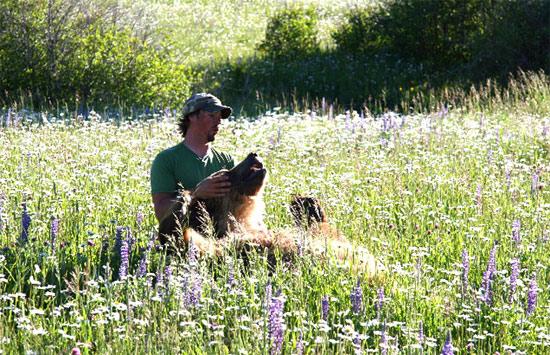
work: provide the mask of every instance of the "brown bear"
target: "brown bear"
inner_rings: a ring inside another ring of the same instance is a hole
[[[220,256],[227,247],[234,247],[243,252],[254,248],[261,251],[266,250],[272,257],[277,250],[282,256],[291,258],[301,252],[327,257],[333,255],[340,261],[370,274],[377,273],[380,267],[372,255],[363,248],[354,248],[340,232],[330,226],[318,201],[310,197],[295,197],[290,205],[290,210],[300,230],[269,231],[263,221],[265,207],[263,199],[263,192],[268,172],[256,154],[252,153],[231,170],[221,170],[213,175],[226,174],[231,182],[231,191],[223,197],[204,199],[191,198],[186,192],[179,195],[177,202],[172,205],[170,212],[159,224],[159,240],[166,245],[169,241],[178,249],[186,249],[191,241],[202,255],[213,256]]]

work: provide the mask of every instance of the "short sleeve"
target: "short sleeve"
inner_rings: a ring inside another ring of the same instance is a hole
[[[174,175],[173,169],[170,165],[168,160],[166,156],[161,153],[157,155],[152,164],[150,173],[151,187],[151,193],[171,193],[177,191],[177,182]]]

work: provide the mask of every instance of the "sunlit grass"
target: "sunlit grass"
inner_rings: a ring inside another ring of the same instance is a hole
[[[384,338],[390,351],[440,353],[448,331],[454,347],[464,354],[468,348],[477,353],[516,351],[544,354],[550,344],[549,314],[550,172],[550,119],[543,109],[548,101],[542,96],[533,111],[529,102],[478,112],[472,107],[429,114],[402,116],[390,113],[375,117],[355,112],[334,116],[326,106],[309,113],[290,115],[276,110],[252,122],[242,119],[225,123],[215,145],[240,159],[253,150],[261,156],[270,173],[265,198],[267,205],[266,221],[270,229],[290,228],[292,224],[286,207],[292,194],[314,195],[322,201],[331,222],[351,240],[368,248],[389,268],[384,278],[371,282],[362,278],[363,311],[354,315],[349,298],[358,276],[334,264],[311,260],[307,255],[290,265],[282,264],[271,276],[264,259],[256,257],[246,271],[238,258],[216,265],[170,262],[172,276],[166,271],[167,259],[161,250],[146,247],[156,228],[149,192],[148,169],[157,152],[180,141],[173,117],[158,117],[137,123],[62,122],[45,125],[14,123],[0,130],[0,207],[1,224],[0,301],[0,348],[6,352],[67,352],[76,345],[83,351],[107,353],[152,352],[268,353],[270,348],[265,285],[284,296],[284,352],[294,353],[301,334],[307,353],[350,353],[357,349],[379,352]],[[117,226],[129,227],[131,237],[124,230],[119,236],[130,241],[130,276],[120,281],[116,234]],[[482,281],[494,243],[496,270],[491,282],[492,300],[486,301]],[[527,316],[528,290],[535,274],[539,293],[534,313]],[[510,297],[510,261],[516,257],[521,263],[516,292]],[[22,203],[26,203],[31,219],[26,243],[21,237]],[[52,247],[50,226],[52,216],[60,220],[59,234]],[[321,299],[328,294],[330,301],[328,320],[321,320]],[[462,254],[466,250],[471,269],[464,288]],[[520,220],[520,243],[512,240],[513,221]],[[147,275],[139,277],[139,264],[147,252]],[[200,279],[199,305],[191,302],[196,282]],[[385,291],[381,308],[377,306],[379,289]],[[425,337],[419,340],[420,326]]]

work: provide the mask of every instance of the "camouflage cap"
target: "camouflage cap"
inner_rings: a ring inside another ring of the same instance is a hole
[[[231,107],[223,105],[219,99],[215,96],[211,94],[205,93],[196,93],[191,96],[185,103],[182,112],[184,117],[199,110],[203,110],[209,112],[221,112],[221,117],[225,119],[231,115],[232,111]]]

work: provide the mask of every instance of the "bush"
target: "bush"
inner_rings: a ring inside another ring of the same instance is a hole
[[[500,1],[495,11],[496,15],[489,21],[483,34],[474,44],[472,61],[469,66],[471,71],[475,73],[476,79],[480,79],[487,75],[500,77],[505,80],[510,72],[514,72],[518,69],[534,71],[541,69],[550,74],[550,2],[545,0],[520,0],[516,1]]]
[[[31,96],[34,104],[46,107],[57,104],[76,104],[83,113],[92,108],[96,109],[116,105],[143,107],[176,105],[184,101],[190,90],[190,72],[172,57],[166,46],[154,46],[147,40],[149,33],[139,32],[145,27],[137,17],[133,17],[112,2],[84,2],[76,0],[63,1],[59,0],[47,1],[7,0],[0,4],[0,22],[4,26],[0,33],[0,102],[10,105],[19,101],[22,94]]]
[[[403,0],[390,2],[375,9],[358,9],[351,12],[347,15],[348,21],[333,36],[339,49],[351,53],[354,49],[363,54],[373,51],[387,50],[404,58],[410,58],[438,69],[467,62],[471,56],[470,47],[473,39],[483,31],[483,21],[485,14],[485,7],[491,0]]]
[[[278,58],[291,58],[302,57],[317,50],[319,46],[317,38],[317,25],[318,19],[316,11],[311,7],[306,8],[298,7],[290,7],[282,10],[278,12],[270,19],[267,27],[264,41],[258,46],[258,50],[268,56]]]

